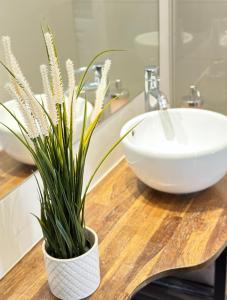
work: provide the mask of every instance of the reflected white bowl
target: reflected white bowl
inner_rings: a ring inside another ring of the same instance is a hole
[[[34,162],[29,152],[26,148],[8,129],[1,125],[0,126],[0,143],[4,151],[13,158],[25,164],[34,165]],[[82,128],[83,120],[83,116],[85,100],[83,98],[79,97],[75,103],[74,110],[74,132],[75,134],[73,138],[74,143],[79,139]],[[12,116],[2,107],[0,107],[0,118],[2,123],[6,125],[17,133],[21,138],[22,136],[19,126]],[[20,114],[18,109],[16,100],[11,100],[4,103],[14,114],[20,118]],[[89,102],[87,108],[87,119],[90,123],[90,119],[93,108]],[[35,95],[37,100],[45,99],[45,95],[43,94],[41,95]]]
[[[152,32],[148,32],[142,33],[136,36],[134,39],[135,48],[138,56],[145,65],[151,64],[155,65],[159,65],[159,33],[158,31],[154,31]],[[180,42],[184,45],[189,44],[194,38],[194,37],[191,33],[187,32],[181,32],[181,36],[179,38]]]
[[[154,32],[150,32],[144,33],[137,35],[134,39],[135,49],[138,56],[143,63],[143,64],[148,65],[148,64],[157,65],[159,64],[159,32],[155,31]]]
[[[121,131],[121,136],[134,125],[143,120],[123,141],[124,151],[129,164],[139,179],[152,188],[162,191],[172,193],[189,193],[199,191],[207,188],[218,182],[226,173],[227,169],[227,117],[221,114],[205,110],[185,108],[171,109],[165,111],[156,111],[137,116],[125,124]]]

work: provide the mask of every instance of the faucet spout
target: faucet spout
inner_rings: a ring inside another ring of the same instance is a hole
[[[165,110],[169,108],[170,107],[166,96],[164,94],[160,94],[160,95],[157,100],[158,100],[159,109],[161,110]]]

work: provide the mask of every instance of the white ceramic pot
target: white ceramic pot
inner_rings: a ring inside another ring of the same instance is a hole
[[[45,243],[43,243],[43,250],[44,258],[46,269],[48,276],[48,281],[50,289],[54,296],[61,299],[66,300],[77,300],[85,298],[91,295],[98,287],[100,283],[100,268],[99,263],[98,242],[98,238],[96,233],[91,229],[87,227],[86,230],[88,240],[92,246],[86,253],[78,257],[70,259],[58,259],[51,256],[46,252],[45,247]]]

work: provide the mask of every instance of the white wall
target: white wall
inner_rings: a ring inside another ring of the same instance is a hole
[[[21,66],[32,87],[35,92],[40,92],[41,86],[41,82],[39,74],[39,65],[46,62],[46,56],[44,44],[42,37],[40,24],[43,20],[50,25],[56,34],[56,36],[60,57],[63,61],[69,57],[73,59],[75,58],[75,49],[74,30],[72,12],[72,0],[0,0],[0,36],[5,35],[10,35],[12,39],[13,48]],[[7,78],[6,72],[0,66],[0,102],[10,98],[6,91],[3,88]],[[3,54],[2,47],[0,44],[0,59],[4,59]]]

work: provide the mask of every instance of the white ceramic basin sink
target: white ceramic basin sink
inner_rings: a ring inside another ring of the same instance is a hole
[[[15,159],[23,163],[27,164],[34,165],[34,162],[29,152],[23,144],[7,129],[4,126],[0,125],[0,143],[5,152]],[[79,97],[76,102],[74,114],[75,114],[74,129],[75,134],[74,139],[74,143],[79,137],[82,129],[83,119],[83,115],[85,100]],[[10,128],[14,130],[21,138],[22,136],[19,126],[12,116],[2,107],[0,107],[0,119],[2,123],[6,125]],[[20,118],[20,114],[18,110],[16,100],[11,100],[6,102],[5,101],[5,105]],[[87,109],[87,117],[89,122],[93,106],[88,102]],[[37,100],[45,99],[45,94],[41,95],[36,95]]]
[[[227,117],[221,114],[205,110],[185,108],[171,109],[165,111],[156,111],[143,114],[136,117],[125,124],[121,132],[121,136],[134,125],[143,120],[123,141],[124,151],[129,164],[139,179],[152,188],[162,191],[172,193],[189,193],[199,191],[207,188],[218,182],[226,173],[227,169]]]

